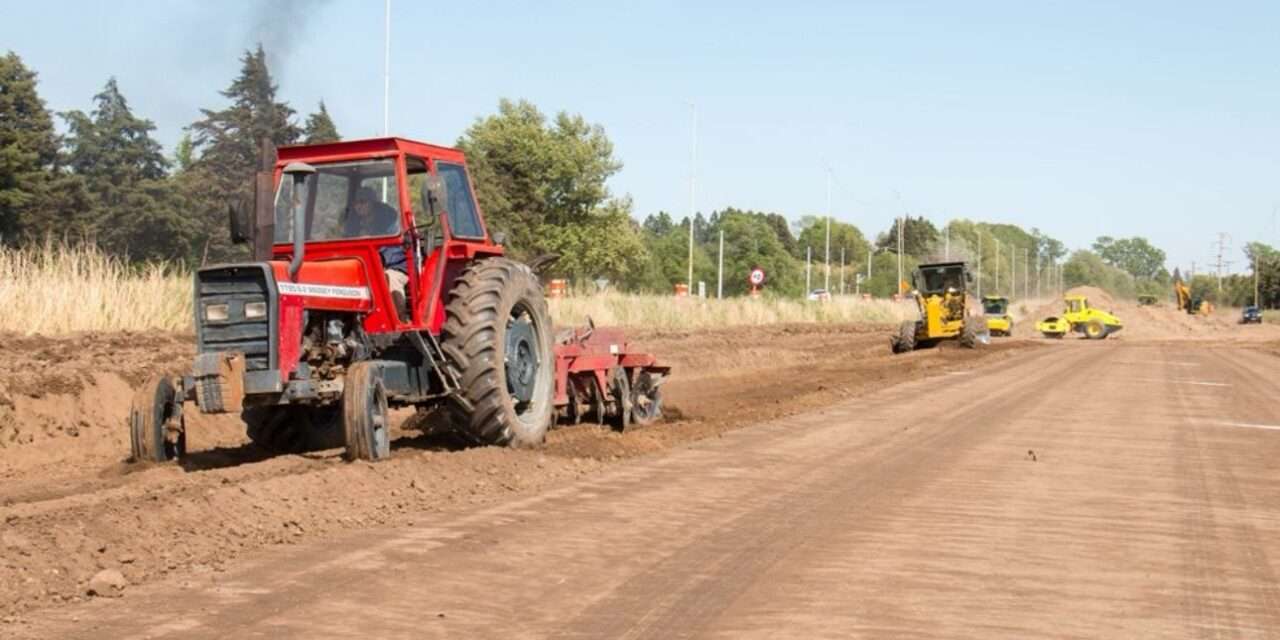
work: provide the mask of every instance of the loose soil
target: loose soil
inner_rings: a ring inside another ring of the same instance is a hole
[[[381,464],[345,463],[337,450],[273,457],[247,443],[242,422],[233,417],[188,415],[188,457],[179,465],[129,464],[126,417],[132,392],[152,373],[183,371],[194,353],[190,336],[139,334],[88,334],[59,338],[4,336],[7,346],[0,358],[0,616],[18,620],[27,610],[85,600],[88,581],[102,569],[119,569],[131,586],[165,577],[220,572],[248,552],[335,535],[346,530],[431,521],[434,513],[509,499],[563,485],[627,459],[654,454],[759,422],[808,411],[904,381],[966,369],[1042,345],[1042,341],[1004,339],[978,350],[963,350],[951,344],[900,356],[889,355],[889,326],[784,326],[676,333],[633,332],[633,341],[675,367],[673,378],[666,386],[667,421],[621,434],[590,424],[556,429],[540,451],[461,447],[446,437],[430,434],[430,417],[400,411],[392,460]]]

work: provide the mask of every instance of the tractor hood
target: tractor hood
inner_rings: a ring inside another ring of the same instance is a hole
[[[288,261],[274,260],[269,263],[275,278],[277,290],[281,298],[296,297],[303,308],[342,311],[367,312],[373,307],[368,277],[361,261],[356,259],[332,259],[320,261],[306,261],[302,263],[295,279],[288,278]]]

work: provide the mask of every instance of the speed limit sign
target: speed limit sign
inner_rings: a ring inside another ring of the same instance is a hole
[[[758,287],[764,284],[766,277],[766,275],[763,269],[757,267],[752,269],[749,276],[749,283],[754,287]]]

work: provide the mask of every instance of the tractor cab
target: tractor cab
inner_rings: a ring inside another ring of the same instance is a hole
[[[411,329],[439,332],[445,318],[440,294],[450,275],[443,266],[451,260],[503,255],[503,248],[491,240],[477,206],[461,151],[397,138],[388,138],[281,148],[271,169],[272,191],[258,194],[256,228],[232,233],[241,237],[254,236],[255,258],[289,265],[288,280],[339,287],[329,290],[287,287],[313,296],[318,303],[328,294],[367,295],[367,314],[364,319],[364,330],[374,333]],[[362,284],[366,291],[347,291],[340,287]]]

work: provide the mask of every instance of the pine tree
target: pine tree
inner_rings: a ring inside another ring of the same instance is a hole
[[[58,140],[53,128],[52,119],[36,89],[37,74],[26,67],[18,55],[10,51],[0,59],[0,240],[12,243],[22,231],[33,232],[31,221],[47,204],[48,189],[57,158]]]
[[[95,107],[90,115],[75,110],[61,115],[68,123],[65,160],[73,175],[80,178],[88,195],[89,206],[77,217],[64,220],[65,225],[96,237],[109,252],[137,259],[174,259],[187,257],[194,228],[183,209],[177,206],[173,186],[167,178],[168,161],[164,158],[161,146],[150,135],[156,128],[151,121],[135,117],[112,77],[102,91],[94,97]]]
[[[303,139],[306,144],[313,144],[335,142],[341,140],[335,125],[328,112],[322,99],[319,104],[319,110],[308,117],[304,127]]]
[[[205,117],[189,126],[197,156],[191,171],[179,175],[183,193],[192,203],[193,213],[201,228],[196,258],[201,261],[244,257],[242,252],[230,245],[226,228],[226,208],[229,203],[246,200],[252,194],[252,181],[261,140],[269,139],[278,146],[299,142],[302,131],[292,120],[296,112],[286,104],[276,100],[277,85],[273,83],[263,50],[261,46],[243,55],[241,73],[222,94],[232,102],[223,110],[201,110]]]

